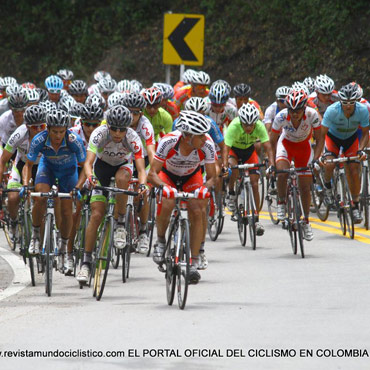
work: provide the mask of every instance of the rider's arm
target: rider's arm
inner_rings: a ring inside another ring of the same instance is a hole
[[[162,162],[156,159],[154,159],[151,165],[151,167],[148,174],[148,182],[155,186],[166,185],[160,178],[158,175],[162,168],[164,162]]]
[[[216,181],[216,168],[215,163],[205,163],[206,175],[206,180],[205,187],[207,187],[209,189],[215,185]]]
[[[5,149],[6,150],[3,150],[0,161],[0,184],[2,183],[4,170],[6,166],[6,165],[12,156],[13,153],[10,152]]]
[[[319,159],[323,151],[325,140],[325,136],[329,128],[321,126],[321,129],[313,131],[313,136],[315,140],[316,143],[314,151],[314,160]]]
[[[22,173],[22,182],[23,186],[28,186],[30,179],[32,175],[32,169],[34,162],[29,160],[28,159],[26,163],[24,166]]]
[[[271,131],[270,134],[270,142],[272,151],[272,155],[275,161],[276,157],[276,152],[277,142],[279,138],[279,133],[274,131]]]
[[[91,178],[89,177],[93,175],[93,166],[96,156],[97,155],[93,152],[89,150],[88,149],[86,159],[84,165],[84,171],[83,171],[86,177],[87,178]]]
[[[269,164],[269,166],[274,165],[275,165],[275,159],[273,154],[272,147],[270,141],[269,141],[262,143],[264,150],[267,155]]]
[[[359,150],[362,150],[368,146],[369,138],[369,126],[365,126],[367,127],[361,127],[362,132],[362,136],[359,145]]]
[[[145,169],[145,160],[142,158],[135,158],[135,164],[138,174],[139,185],[140,184],[146,184],[147,182],[147,177]]]
[[[149,160],[150,165],[152,163],[154,159],[155,149],[155,145],[147,145],[147,147],[146,148]]]

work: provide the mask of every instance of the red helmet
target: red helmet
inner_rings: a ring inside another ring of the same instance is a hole
[[[285,101],[288,108],[294,110],[300,109],[306,106],[308,98],[308,97],[304,90],[303,89],[301,90],[293,90],[286,96]]]
[[[151,88],[145,89],[143,93],[143,95],[147,103],[147,104],[152,105],[158,104],[160,103],[162,99],[162,95],[161,91],[158,88],[152,87]]]

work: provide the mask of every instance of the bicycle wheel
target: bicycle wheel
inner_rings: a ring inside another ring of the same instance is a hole
[[[324,202],[324,186],[322,182],[322,180],[319,174],[317,175],[316,176],[313,172],[313,181],[311,185],[311,193],[312,199],[311,203],[313,203],[315,210],[315,211],[317,215],[321,221],[326,221],[329,215],[329,206],[327,206]]]
[[[238,232],[240,240],[242,246],[246,246],[247,236],[247,218],[245,214],[245,194],[244,187],[241,188],[239,184],[237,184],[236,189],[236,195],[237,193],[236,201],[235,210],[237,218],[237,222]]]
[[[149,257],[151,252],[155,224],[155,220],[156,214],[155,216],[156,206],[156,199],[154,193],[154,189],[153,191],[153,195],[151,192],[151,195],[149,199],[149,215],[147,223],[147,234],[149,238],[149,248],[147,253],[147,257]]]
[[[347,231],[351,239],[354,239],[355,232],[354,225],[353,214],[352,197],[349,188],[346,176],[344,175],[342,176],[341,177],[341,181],[343,192],[344,209],[343,216],[345,218],[345,222],[347,227]]]
[[[52,288],[53,264],[54,264],[54,255],[52,231],[52,214],[47,214],[45,222],[44,230],[43,249],[45,252],[45,290],[46,294],[50,297],[51,296]]]
[[[111,263],[113,268],[116,269],[118,268],[120,260],[121,250],[113,246],[112,251]]]
[[[225,214],[224,210],[226,205],[226,192],[224,191],[222,191],[217,198],[218,205],[218,209],[219,215],[218,215],[220,222],[219,220],[219,225],[218,234],[219,236],[222,232],[224,224]]]
[[[266,196],[266,200],[268,208],[269,215],[271,220],[274,225],[276,225],[280,222],[277,218],[277,206],[278,202],[277,193],[276,180],[272,181],[270,177],[267,178],[267,182],[266,189],[267,187]]]
[[[165,273],[166,285],[166,291],[167,301],[168,305],[172,305],[173,303],[176,285],[176,277],[177,275],[175,262],[175,258],[176,242],[178,238],[178,223],[174,221],[171,225],[166,247],[165,256],[165,261],[166,269]]]
[[[181,221],[180,229],[181,233],[180,246],[179,251],[177,267],[177,288],[178,304],[180,309],[184,309],[186,304],[187,297],[188,291],[189,278],[190,268],[190,240],[189,223],[187,219]]]
[[[122,280],[124,284],[129,276],[129,272],[131,256],[131,249],[133,246],[134,221],[133,209],[132,205],[127,205],[126,210],[125,222],[126,236],[126,245],[122,252]]]
[[[362,171],[361,187],[360,198],[360,203],[361,211],[364,215],[364,226],[366,230],[369,230],[369,177],[369,172],[368,167],[363,166]]]
[[[246,187],[247,215],[248,225],[250,237],[251,245],[252,249],[255,250],[256,248],[256,218],[255,220],[256,214],[256,208],[254,199],[253,192],[251,185],[250,184]]]
[[[30,269],[31,280],[32,286],[36,285],[35,281],[34,260],[32,256],[28,253],[28,248],[31,238],[31,223],[29,215],[25,210],[24,215],[23,223],[19,223],[19,228],[20,248],[21,252],[26,265],[26,261],[28,260],[29,269]]]
[[[300,200],[300,196],[296,188],[293,188],[292,197],[293,195],[294,213],[295,223],[297,227],[297,237],[299,242],[301,254],[301,257],[304,258],[304,250],[303,231],[303,227],[302,210]]]
[[[87,224],[86,217],[88,216],[86,216],[83,211],[82,214],[78,231],[77,231],[73,245],[74,264],[74,268],[73,275],[76,276],[77,268],[80,264],[80,260],[81,262],[83,258],[84,249],[85,245],[86,229]]]
[[[258,208],[258,212],[260,212],[262,210],[263,206],[265,190],[265,175],[263,170],[261,170],[258,182],[259,193],[260,197],[260,203]]]
[[[291,244],[294,256],[295,255],[297,254],[297,229],[295,223],[293,199],[291,196],[287,196],[287,227],[290,237]]]
[[[343,192],[341,182],[339,179],[339,175],[335,171],[333,175],[333,193],[334,197],[335,207],[340,224],[342,233],[342,235],[345,235],[347,230],[346,221],[346,217],[344,214],[344,208],[342,204],[343,202],[342,198],[343,196]]]
[[[111,251],[113,243],[113,239],[114,221],[112,216],[109,220],[106,220],[103,229],[99,242],[99,247],[97,253],[96,262],[96,266],[94,280],[94,293],[96,297],[96,300],[100,300],[103,294],[108,273],[111,257]]]
[[[216,241],[218,236],[219,224],[219,220],[218,216],[219,216],[217,201],[215,203],[214,201],[214,197],[212,196],[209,200],[207,207],[207,228],[209,236],[212,241]]]

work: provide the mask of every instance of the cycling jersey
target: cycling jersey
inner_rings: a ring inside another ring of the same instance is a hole
[[[345,117],[342,107],[341,102],[337,102],[328,107],[324,115],[322,125],[329,128],[329,133],[335,137],[342,139],[346,139],[352,136],[356,132],[359,127],[369,127],[369,113],[366,106],[360,103],[356,102],[354,111],[352,115],[348,118]]]
[[[8,110],[0,116],[0,137],[1,143],[5,144],[8,140],[11,135],[16,129],[18,127],[15,122],[13,114],[11,110]]]
[[[182,88],[185,84],[185,82],[181,81],[179,81],[173,86],[175,94],[180,88]]]
[[[72,132],[80,136],[83,142],[85,149],[87,149],[88,143],[85,137],[85,136],[81,122],[80,122],[76,124],[69,130]]]
[[[6,98],[4,98],[0,100],[0,116],[4,113],[10,109],[8,102],[8,99]]]
[[[335,102],[337,102],[339,99],[337,92],[334,90],[332,94],[330,102],[327,104],[322,102],[318,99],[316,91],[311,94],[310,95],[308,99],[308,105],[313,104],[316,106],[320,114],[323,116],[327,108]]]
[[[257,120],[254,130],[249,134],[246,133],[243,128],[239,117],[236,117],[229,126],[225,135],[225,144],[230,147],[234,147],[240,149],[246,149],[251,147],[259,138],[262,144],[270,140],[266,129],[263,123],[259,120]]]
[[[210,136],[206,133],[207,139],[202,148],[193,150],[189,155],[185,156],[180,151],[179,146],[182,135],[181,131],[174,131],[162,138],[159,144],[154,158],[163,163],[163,168],[167,171],[177,176],[185,176],[194,173],[198,168],[203,159],[206,164],[215,163],[216,153],[214,144]]]
[[[263,113],[261,108],[258,102],[251,98],[250,97],[248,103],[252,104],[258,109],[260,113],[260,117],[263,117]],[[236,99],[234,98],[230,98],[228,101],[237,109]]]
[[[179,109],[174,101],[168,100],[164,109],[171,115],[173,121],[174,120],[179,116]]]
[[[142,142],[143,150],[143,154],[145,158],[148,154],[146,149],[148,145],[155,145],[154,132],[153,127],[150,122],[145,116],[141,116],[140,120],[139,121],[135,130]]]
[[[143,110],[144,116],[149,120],[153,127],[155,140],[158,141],[160,137],[160,133],[162,133],[166,134],[170,132],[171,132],[173,122],[170,114],[162,108],[159,108],[157,113],[152,117],[147,113],[146,109]]]
[[[183,110],[185,103],[190,97],[194,96],[193,93],[193,89],[191,84],[187,85],[185,85],[177,90],[177,91],[174,96],[174,101],[177,106],[179,110]],[[200,96],[202,97],[206,97],[209,93],[209,89],[207,88],[204,92],[204,96]]]
[[[113,142],[107,125],[103,125],[94,130],[91,135],[88,146],[88,151],[95,153],[98,158],[112,166],[117,166],[126,162],[132,162],[132,155],[133,153],[136,159],[143,158],[143,149],[141,141],[137,133],[132,128],[128,128],[123,140],[117,143]]]
[[[298,128],[294,128],[291,118],[289,114],[288,109],[284,109],[277,114],[273,122],[272,131],[279,134],[281,133],[281,137],[290,141],[295,142],[299,142],[310,139],[312,135],[312,130],[319,130],[321,126],[318,114],[316,110],[310,107],[306,107],[304,115],[302,120]]]
[[[269,106],[267,108],[265,112],[263,122],[265,125],[268,124],[272,124],[277,113],[279,113],[280,110],[278,105],[276,101]]]
[[[217,124],[220,128],[222,133],[224,125],[228,126],[231,121],[238,115],[236,107],[231,103],[228,100],[226,103],[223,112],[219,113],[216,113],[212,111],[211,101],[207,98],[206,97],[207,108],[205,112],[205,114],[211,117]]]

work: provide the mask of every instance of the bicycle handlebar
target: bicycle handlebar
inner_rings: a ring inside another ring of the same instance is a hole
[[[94,189],[99,190],[111,192],[116,193],[121,193],[127,195],[138,196],[139,194],[138,192],[130,191],[123,189],[121,189],[113,187],[108,187],[97,185],[94,188]]]
[[[260,168],[262,167],[266,167],[266,164],[264,163],[259,163],[251,164],[245,163],[247,164],[238,165],[230,167],[232,169],[248,169],[256,167]]]
[[[350,157],[342,157],[330,159],[325,160],[324,163],[340,163],[353,161],[361,159],[358,157],[360,156],[354,156]]]
[[[72,198],[71,194],[69,193],[63,193],[51,191],[49,192],[32,192],[31,191],[30,196],[35,197],[42,197],[63,198]]]

